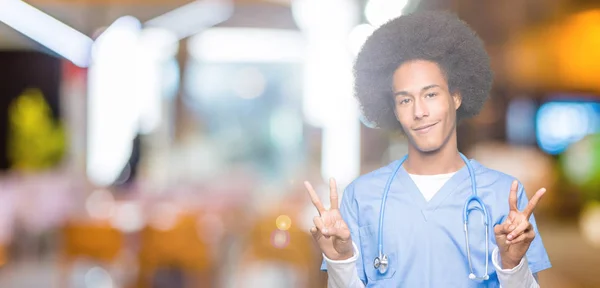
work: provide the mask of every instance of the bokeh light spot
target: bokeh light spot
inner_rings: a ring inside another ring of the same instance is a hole
[[[287,247],[290,241],[290,236],[288,232],[289,231],[276,230],[272,232],[271,237],[271,242],[274,247],[280,249]]]
[[[288,230],[291,226],[291,222],[292,222],[290,217],[286,215],[281,215],[277,217],[276,221],[276,225],[278,229],[283,231]]]
[[[85,206],[88,213],[92,218],[97,219],[109,219],[113,215],[115,208],[115,200],[112,194],[107,190],[100,189],[93,192],[87,197]]]
[[[584,208],[581,215],[580,220],[580,228],[585,240],[593,246],[600,248],[600,225],[597,224],[600,223],[600,202],[589,202]]]

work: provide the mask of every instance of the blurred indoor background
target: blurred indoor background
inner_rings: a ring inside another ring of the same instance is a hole
[[[269,0],[0,0],[0,287],[326,287],[326,274],[318,270],[321,256],[308,231],[316,214],[301,183],[309,179],[327,200],[326,178],[336,177],[341,190],[356,177],[384,165],[406,153],[406,141],[400,134],[373,129],[363,120],[352,95],[351,63],[366,37],[387,19],[418,10],[447,9],[456,12],[481,35],[491,56],[496,80],[490,100],[478,117],[459,126],[459,148],[468,156],[522,180],[529,194],[544,186],[549,190],[536,211],[538,225],[554,268],[540,273],[541,287],[600,287],[600,7],[598,0]]]

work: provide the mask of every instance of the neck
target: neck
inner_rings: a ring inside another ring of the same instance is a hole
[[[456,133],[452,133],[452,134],[443,146],[437,150],[429,152],[424,152],[420,151],[413,145],[409,145],[408,153],[408,157],[404,165],[406,171],[411,174],[420,175],[432,175],[452,173],[461,169],[465,164],[460,155],[457,146]]]

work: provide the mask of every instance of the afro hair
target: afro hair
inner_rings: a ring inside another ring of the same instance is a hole
[[[482,41],[468,25],[452,13],[443,11],[425,11],[401,16],[390,21],[381,26],[367,39],[357,57],[354,66],[355,85],[354,89],[364,117],[376,127],[391,130],[402,129],[395,116],[392,95],[392,77],[395,70],[403,63],[413,60],[425,60],[437,63],[445,76],[451,93],[459,92],[463,100],[457,112],[457,122],[477,115],[488,97],[492,84],[492,74],[489,57]]]

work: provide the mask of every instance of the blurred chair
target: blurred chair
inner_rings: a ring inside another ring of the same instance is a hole
[[[84,222],[69,222],[62,228],[63,247],[61,257],[61,287],[68,287],[68,278],[75,260],[84,259],[90,260],[101,265],[107,266],[114,264],[123,248],[124,244],[124,236],[121,231],[111,226],[110,222],[100,221],[88,221]]]
[[[137,287],[155,287],[152,285],[161,285],[155,279],[158,274],[166,275],[160,272],[171,271],[169,274],[177,276],[177,271],[182,271],[185,279],[186,287],[213,287],[215,282],[215,273],[211,273],[211,259],[209,253],[209,248],[200,237],[200,227],[197,220],[199,216],[189,213],[179,214],[173,226],[163,230],[154,227],[149,225],[144,228],[141,233],[141,244],[138,257],[139,265],[139,271]],[[173,287],[174,283],[170,282],[163,287]]]

